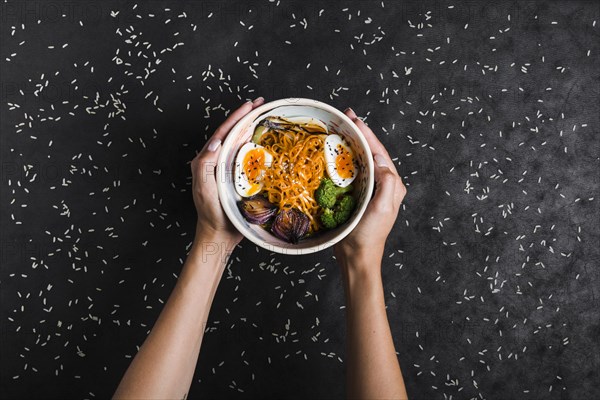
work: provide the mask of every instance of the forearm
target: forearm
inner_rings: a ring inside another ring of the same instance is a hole
[[[346,296],[348,358],[347,365],[347,392],[349,398],[370,398],[403,399],[407,398],[406,392],[387,317],[380,270],[371,268],[362,268],[360,260],[354,260],[352,265],[343,266],[345,273],[344,279]],[[380,263],[380,260],[368,260],[369,264]]]
[[[132,362],[115,393],[115,398],[161,398],[180,399],[186,396],[193,377],[203,335],[212,302],[226,261],[223,253],[219,251],[222,246],[199,232],[191,249],[175,287],[152,330]]]

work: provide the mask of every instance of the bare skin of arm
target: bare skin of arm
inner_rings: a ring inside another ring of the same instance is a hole
[[[401,202],[406,194],[406,189],[401,180],[388,153],[371,130],[352,110],[348,109],[345,113],[359,128],[365,136],[374,155],[376,192],[358,226],[341,242],[335,246],[334,251],[342,270],[346,299],[347,325],[347,398],[370,399],[408,399],[399,363],[397,358],[385,307],[381,270],[381,264],[385,241],[392,228],[397,216]]]
[[[231,114],[219,128],[191,164],[193,180],[193,196],[198,215],[195,239],[175,287],[153,328],[127,370],[114,395],[115,399],[185,399],[192,381],[210,308],[219,282],[225,267],[228,255],[239,242],[242,237],[228,221],[221,208],[218,198],[214,171],[222,142],[235,123],[254,108],[260,106],[264,101],[261,97],[252,102],[247,102]]]
[[[115,393],[113,398],[152,399],[185,399],[192,381],[210,308],[229,253],[242,238],[226,218],[219,204],[214,174],[214,170],[222,142],[235,123],[247,113],[265,101],[259,98],[241,106],[220,126],[204,148],[192,162],[193,195],[198,215],[198,222],[194,242],[176,285],[152,330],[129,367]],[[334,248],[341,265],[346,289],[348,320],[348,396],[354,398],[406,398],[403,380],[395,353],[385,309],[380,267],[383,245],[396,217],[400,203],[406,192],[389,156],[370,129],[349,109],[346,113],[364,133],[375,156],[377,191],[359,226],[345,239]]]
[[[225,265],[224,258],[219,253],[214,251],[212,246],[216,243],[210,234],[198,232],[195,242],[191,250],[175,287],[152,330],[132,362],[113,397],[118,398],[164,398],[180,399],[185,397],[192,380],[210,307]]]

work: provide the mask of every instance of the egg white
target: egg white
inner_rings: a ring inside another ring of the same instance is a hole
[[[354,174],[348,178],[341,178],[337,170],[336,163],[336,159],[339,153],[338,150],[338,146],[342,147],[343,149],[351,154],[353,160],[355,160],[354,152],[350,146],[337,134],[331,134],[326,137],[325,142],[324,151],[326,166],[326,170],[329,177],[336,186],[345,187],[351,184],[356,177],[356,165],[353,166]]]
[[[238,194],[243,197],[249,197],[260,192],[264,186],[262,179],[267,168],[271,166],[273,159],[273,157],[264,147],[252,142],[250,142],[243,145],[238,152],[235,162],[234,179],[234,185]],[[260,172],[257,184],[251,183],[244,172],[244,160],[248,152],[257,148],[263,149],[265,156],[264,169]]]

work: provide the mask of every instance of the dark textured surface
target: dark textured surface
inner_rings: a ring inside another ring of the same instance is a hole
[[[387,245],[383,268],[389,317],[409,393],[413,399],[591,399],[600,397],[599,228],[599,7],[597,2],[502,2],[487,6],[473,3],[361,1],[339,2],[139,2],[71,2],[27,1],[1,4],[1,273],[1,398],[107,398],[155,320],[174,283],[192,235],[195,216],[189,190],[190,176],[186,163],[233,106],[248,98],[311,97],[343,109],[349,105],[365,117],[396,160],[410,192]],[[344,314],[339,272],[329,251],[299,258],[270,254],[244,241],[235,253],[217,292],[190,397],[341,398],[344,394]]]

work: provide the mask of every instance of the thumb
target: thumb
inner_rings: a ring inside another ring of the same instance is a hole
[[[374,174],[376,186],[376,190],[370,205],[369,207],[373,207],[378,211],[386,211],[394,209],[394,201],[395,189],[398,178],[396,174],[389,168],[387,158],[380,154],[374,154],[374,166],[375,164]]]

